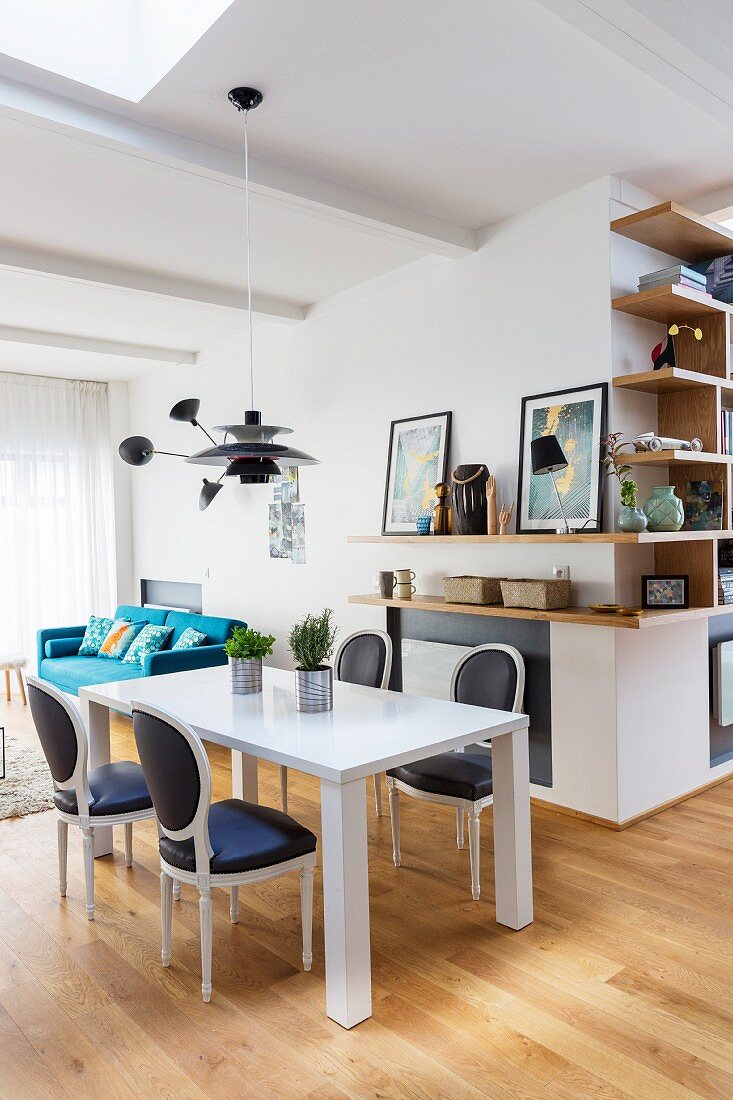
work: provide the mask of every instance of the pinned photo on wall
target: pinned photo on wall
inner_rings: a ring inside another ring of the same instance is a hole
[[[305,504],[292,504],[292,559],[295,564],[306,564],[305,534]]]
[[[271,558],[280,558],[283,539],[283,521],[282,506],[279,504],[271,504],[269,507],[269,552]]]
[[[293,504],[299,502],[299,486],[298,467],[283,467],[280,483],[281,500],[283,504]]]

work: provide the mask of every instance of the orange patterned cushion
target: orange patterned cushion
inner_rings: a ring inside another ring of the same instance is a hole
[[[98,652],[99,658],[120,659],[124,657],[128,649],[137,635],[145,626],[145,622],[131,623],[125,620],[116,620],[113,624]]]

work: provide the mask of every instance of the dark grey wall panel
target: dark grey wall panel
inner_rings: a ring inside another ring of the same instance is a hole
[[[407,638],[465,646],[473,646],[493,642],[501,642],[516,647],[523,656],[526,668],[525,709],[530,718],[530,775],[533,782],[548,787],[552,785],[550,647],[550,624],[546,622],[414,610],[407,607],[398,609],[387,608],[387,628],[394,641],[394,667],[391,685],[395,690],[401,690],[401,638]]]

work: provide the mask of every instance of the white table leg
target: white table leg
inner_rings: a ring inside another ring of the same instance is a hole
[[[494,843],[495,870],[496,922],[517,930],[533,922],[533,903],[528,738],[527,728],[495,738],[492,743]]]
[[[110,762],[110,722],[109,709],[103,704],[79,698],[80,708],[87,731],[89,742],[89,753],[88,766],[90,770]],[[93,849],[95,858],[109,854],[113,851],[113,830],[111,826],[94,826],[93,834],[94,840]]]
[[[365,781],[359,780],[343,784],[321,779],[322,848],[327,1015],[345,1028],[350,1028],[372,1015],[367,837]]]
[[[232,782],[232,796],[253,804],[259,804],[258,789],[258,758],[232,749],[231,754]]]

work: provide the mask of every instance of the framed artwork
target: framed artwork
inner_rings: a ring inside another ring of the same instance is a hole
[[[452,415],[450,411],[393,421],[391,425],[383,515],[382,534],[416,534],[416,519],[435,504],[435,484],[446,480]]]
[[[554,532],[563,523],[551,474],[533,475],[531,466],[530,445],[532,440],[543,435],[555,435],[568,461],[568,467],[554,475],[569,526],[588,532],[601,532],[604,480],[602,462],[602,443],[607,431],[608,383],[590,385],[522,398],[517,506],[517,533]]]
[[[723,484],[722,480],[686,481],[685,515],[683,530],[690,531],[723,530]]]
[[[689,575],[669,576],[646,575],[642,577],[641,605],[644,610],[665,609],[687,609],[689,605]]]

